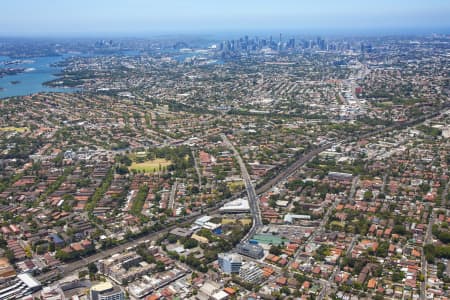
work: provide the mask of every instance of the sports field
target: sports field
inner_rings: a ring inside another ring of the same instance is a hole
[[[170,165],[171,165],[171,161],[164,159],[157,159],[153,160],[146,161],[139,163],[133,162],[131,166],[128,168],[131,170],[135,170],[139,172],[150,173],[157,172]]]
[[[10,131],[21,132],[19,133],[27,131],[29,129],[26,127],[0,127],[0,131]]]

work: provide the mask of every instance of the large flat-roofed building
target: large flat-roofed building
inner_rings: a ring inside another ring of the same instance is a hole
[[[220,212],[225,213],[242,213],[249,212],[250,210],[249,201],[246,199],[240,198],[227,203],[222,207],[219,210]]]
[[[263,272],[261,268],[254,263],[250,262],[245,264],[240,268],[239,275],[240,276],[242,280],[252,283],[256,283],[260,282],[263,276]]]
[[[122,289],[121,290],[118,286],[114,286],[109,282],[103,282],[98,284],[91,287],[90,292],[90,296],[91,300],[123,300],[125,299],[125,295]]]
[[[242,260],[241,256],[237,254],[225,253],[219,253],[218,255],[218,259],[219,265],[221,269],[223,272],[228,274],[235,273],[239,273],[240,268],[242,265]]]
[[[248,256],[257,259],[264,257],[264,251],[262,247],[257,244],[245,243],[241,243],[237,245],[238,254],[239,253],[246,256]]]
[[[137,299],[142,298],[146,296],[154,291],[159,289],[173,282],[182,277],[186,274],[187,270],[178,266],[168,271],[151,275],[144,276],[140,279],[135,281],[128,285],[128,290],[131,296]]]
[[[114,255],[107,259],[98,261],[97,264],[99,271],[110,278],[115,282],[119,284],[122,284],[126,282],[131,281],[153,270],[157,266],[154,264],[148,264],[142,260],[144,259],[134,251],[130,251],[123,253]]]
[[[309,215],[303,215],[291,214],[289,213],[284,216],[284,222],[292,224],[295,220],[303,220],[301,221],[307,220],[311,220],[311,216]]]
[[[328,175],[329,178],[332,179],[336,180],[349,181],[353,179],[353,175],[349,173],[337,172],[329,172]]]
[[[4,284],[0,290],[0,299],[4,300],[15,299],[20,299],[25,296],[30,295],[35,292],[39,291],[42,287],[39,281],[37,281],[34,277],[27,273],[17,275],[14,279],[10,280],[5,284]]]
[[[213,218],[210,216],[204,215],[206,216],[203,216],[197,219],[194,223],[194,224],[199,226],[202,227],[203,227],[205,223],[210,221]]]

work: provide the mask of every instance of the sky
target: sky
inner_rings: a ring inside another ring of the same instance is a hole
[[[383,34],[390,33],[397,34],[418,32],[423,33],[439,32],[450,33],[450,0],[220,0],[44,0],[2,0],[0,6],[0,36],[63,36],[84,35],[88,36],[105,34],[112,35],[135,35],[181,33],[249,32],[255,32],[288,30],[303,33],[353,33],[357,34],[366,32]]]

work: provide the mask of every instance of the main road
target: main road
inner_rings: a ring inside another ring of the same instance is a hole
[[[229,140],[225,134],[221,134],[221,138],[226,146],[233,151],[235,157],[240,167],[243,180],[244,180],[246,192],[247,192],[250,210],[253,221],[252,227],[242,240],[244,242],[249,240],[257,231],[263,224],[260,210],[258,197],[245,164],[242,158],[237,150],[234,146]]]
[[[192,150],[192,156],[194,161],[194,165],[198,178],[199,191],[200,190],[202,190],[202,181],[201,172],[199,166],[198,160],[196,154],[194,150]]]

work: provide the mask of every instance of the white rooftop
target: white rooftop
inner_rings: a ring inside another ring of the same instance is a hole
[[[220,291],[212,295],[212,298],[215,300],[220,300],[227,299],[229,297],[228,292],[227,294],[224,290]]]
[[[40,282],[38,281],[33,277],[29,274],[28,273],[25,273],[17,275],[18,278],[28,286],[28,288],[35,288],[41,286]]]
[[[223,212],[232,211],[249,211],[250,209],[248,200],[240,198],[227,203],[222,207],[219,210]]]
[[[203,224],[211,220],[213,218],[210,216],[205,215],[207,216],[203,216],[199,218],[195,221],[195,225],[196,224],[200,226],[203,226]]]

